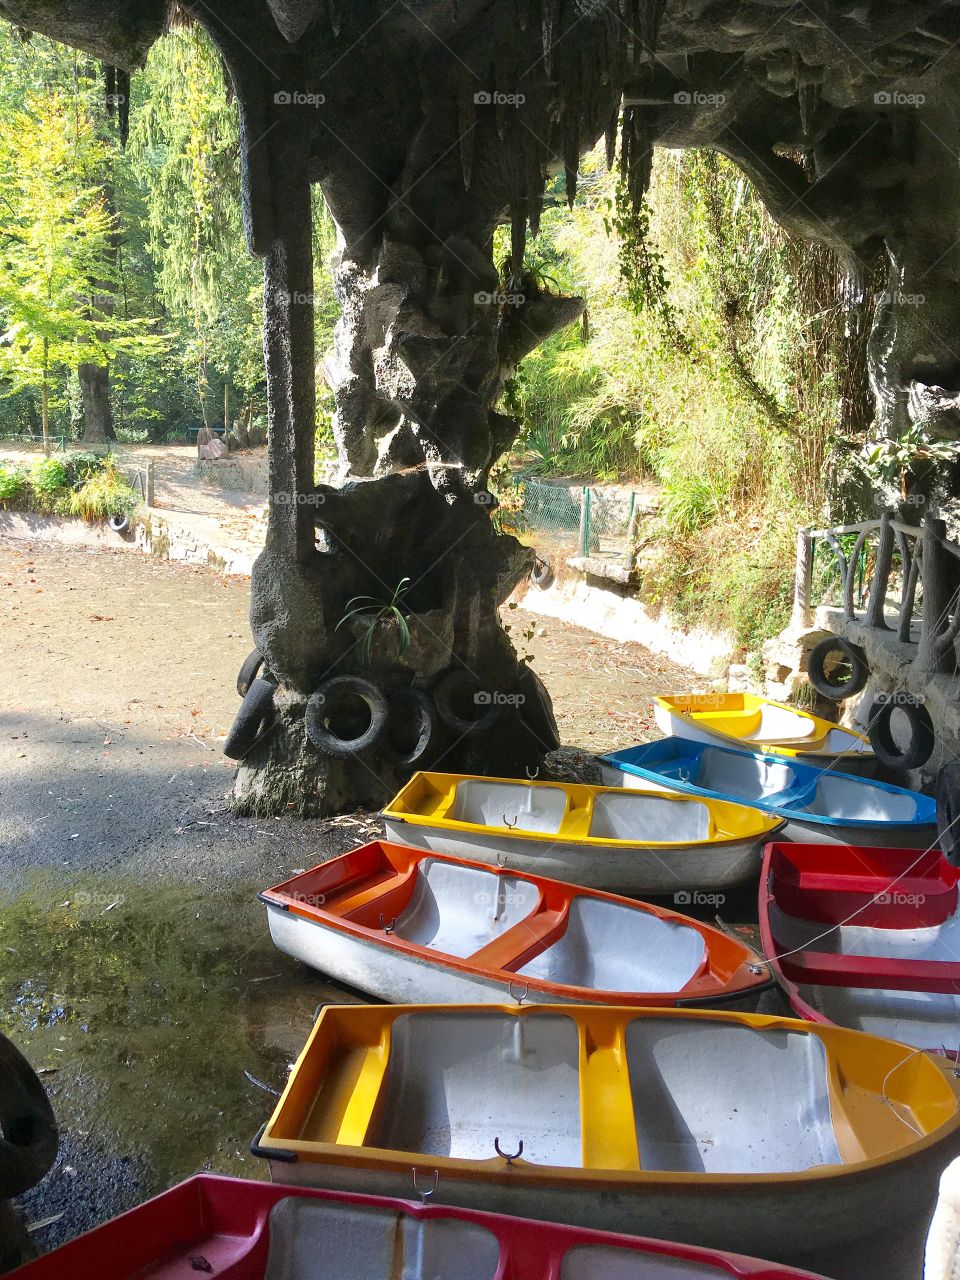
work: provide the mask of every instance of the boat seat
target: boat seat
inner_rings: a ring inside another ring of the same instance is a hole
[[[781,966],[786,976],[797,983],[815,985],[878,988],[957,995],[960,990],[960,966],[957,962],[912,960],[856,955],[841,955],[819,951],[806,951],[782,960]]]
[[[378,927],[380,913],[390,920],[404,908],[412,890],[412,883],[417,874],[418,863],[412,867],[337,900],[325,903],[325,910],[354,923],[373,928]]]
[[[544,909],[522,921],[465,959],[473,966],[498,970],[514,970],[563,936],[567,926],[569,905],[565,904],[559,910]]]

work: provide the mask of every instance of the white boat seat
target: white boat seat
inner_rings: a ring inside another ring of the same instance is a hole
[[[624,991],[679,992],[702,968],[706,959],[706,943],[700,931],[678,922],[661,919],[652,913],[633,910],[620,904],[578,895],[571,902],[565,934],[517,971],[518,975],[602,991]]]
[[[523,1139],[525,1162],[582,1168],[579,1078],[579,1033],[576,1021],[562,1014],[544,1014],[530,1020],[485,1010],[473,1012],[401,1014],[392,1024],[391,1050],[379,1115],[365,1138],[369,1146],[470,1160],[496,1159],[494,1140],[498,1136],[502,1145]]]
[[[691,799],[674,800],[630,790],[615,793],[599,793],[594,801],[589,830],[590,838],[669,843],[690,840],[706,840],[712,835],[710,809],[699,800]]]
[[[825,1047],[815,1035],[778,1029],[753,1030],[738,1026],[650,1018],[633,1020],[626,1029],[626,1043],[640,1160],[642,1169],[716,1173],[786,1173],[842,1162],[832,1122]]]
[[[449,1218],[422,1219],[373,1206],[337,1204],[290,1196],[278,1201],[269,1216],[269,1254],[263,1280],[319,1280],[319,1276],[339,1280],[437,1280],[495,1280],[501,1251],[497,1237],[484,1226]]]
[[[562,788],[542,785],[469,779],[457,783],[454,803],[448,816],[457,821],[482,826],[548,833],[558,833],[567,808],[567,796]]]
[[[481,949],[535,912],[540,905],[541,893],[532,882],[425,857],[419,865],[411,898],[406,908],[398,917],[392,931],[397,938],[463,958]]]

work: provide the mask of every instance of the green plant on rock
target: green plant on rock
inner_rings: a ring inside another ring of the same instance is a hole
[[[81,517],[89,522],[108,519],[113,516],[125,515],[133,516],[141,503],[138,495],[117,469],[111,458],[105,457],[99,470],[91,471],[75,490],[70,493],[67,505],[70,514]]]
[[[20,500],[28,489],[27,473],[23,468],[12,465],[0,465],[0,504],[6,509],[22,505]]]
[[[362,650],[365,662],[370,663],[375,645],[379,642],[393,645],[396,657],[402,656],[409,647],[411,638],[406,616],[408,608],[403,598],[412,580],[408,577],[403,577],[388,600],[381,600],[369,595],[358,595],[347,601],[346,612],[336,625],[335,631],[354,620],[358,622],[362,635]]]

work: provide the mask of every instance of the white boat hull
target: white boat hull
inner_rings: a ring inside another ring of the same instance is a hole
[[[589,846],[562,840],[537,840],[489,831],[476,835],[416,822],[407,822],[384,818],[387,840],[477,861],[610,892],[634,896],[643,895],[664,896],[692,890],[707,891],[729,887],[748,881],[759,873],[763,847],[769,840],[783,838],[776,829],[758,836],[715,843],[668,848],[639,844],[629,849],[593,842]]]
[[[807,822],[791,817],[777,834],[765,837],[764,843],[772,839],[797,843],[812,843],[924,849],[936,846],[938,835],[935,823],[920,825],[882,821],[876,823],[860,822],[853,824],[830,824],[813,820]],[[669,782],[653,780],[601,763],[601,785],[641,791],[655,791],[670,790]],[[673,788],[679,794],[689,796],[697,793]],[[731,802],[744,804],[748,808],[747,802],[731,797]]]
[[[497,981],[496,977],[463,973],[441,963],[428,962],[414,955],[338,931],[267,902],[268,921],[273,942],[282,951],[337,980],[388,1003],[456,1004],[461,1003],[503,1004],[521,998],[524,1004],[605,1003],[602,994],[583,987],[572,988],[568,996],[530,987],[521,973],[512,980]],[[696,1002],[700,1004],[752,1012],[757,1006],[761,991],[755,990],[736,996]],[[642,993],[637,993],[636,1004],[643,1004]]]

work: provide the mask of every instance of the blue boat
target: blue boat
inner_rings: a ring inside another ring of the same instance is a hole
[[[854,775],[822,769],[788,757],[715,746],[678,737],[669,737],[602,756],[603,785],[637,789],[664,788],[741,804],[779,816],[789,824],[779,838],[813,842],[926,848],[937,843],[935,800],[923,794]]]

